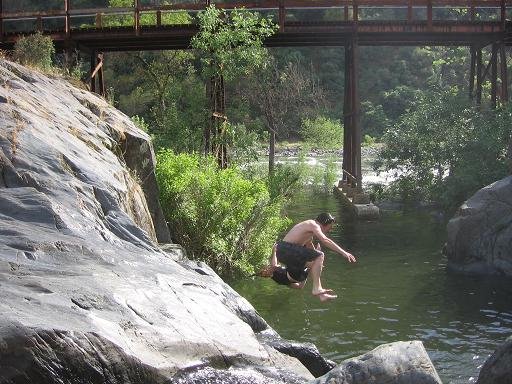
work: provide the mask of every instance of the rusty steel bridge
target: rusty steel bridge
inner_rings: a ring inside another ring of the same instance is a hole
[[[198,31],[193,15],[211,5],[228,10],[242,8],[272,16],[279,26],[278,32],[264,42],[270,47],[313,46],[345,46],[345,70],[343,184],[356,194],[362,188],[361,159],[361,130],[359,124],[360,111],[358,90],[359,46],[393,45],[398,46],[467,46],[471,57],[469,93],[479,105],[482,100],[482,87],[485,80],[491,83],[491,106],[508,101],[507,47],[512,45],[512,0],[260,0],[248,1],[178,0],[162,6],[158,0],[133,0],[133,6],[122,8],[73,8],[73,0],[63,0],[60,9],[22,11],[8,8],[6,0],[0,0],[0,49],[11,50],[19,37],[24,33],[39,31],[51,37],[58,51],[69,52],[77,49],[91,57],[91,90],[96,91],[98,82],[99,92],[104,94],[103,67],[103,52],[155,50],[189,49],[191,39]],[[175,13],[187,14],[186,22],[169,24],[166,15]],[[392,10],[392,17],[374,16],[376,10]],[[490,59],[485,63],[483,50],[488,50]],[[122,20],[122,26],[113,26],[112,20]]]

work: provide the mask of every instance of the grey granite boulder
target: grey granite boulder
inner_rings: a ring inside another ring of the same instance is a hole
[[[229,287],[206,265],[188,260],[184,251],[177,245],[158,246],[156,241],[166,236],[157,202],[147,203],[146,196],[156,199],[156,189],[149,193],[140,186],[153,177],[154,156],[148,136],[136,128],[130,120],[103,100],[58,78],[51,78],[0,59],[0,384],[105,383],[191,383],[195,382],[250,383],[307,383],[314,377],[296,358],[280,352],[258,337],[263,332],[279,337],[256,312],[252,306]],[[156,188],[153,180],[146,188]]]
[[[447,226],[448,236],[445,251],[448,258],[448,267],[455,271],[472,274],[498,274],[512,277],[512,175],[480,190],[460,207],[455,217],[451,219]]]
[[[390,384],[440,384],[441,381],[422,344],[419,340],[409,342],[398,342],[382,345],[363,355],[355,358],[347,359],[325,375],[313,382],[316,384],[379,384],[383,383]]]
[[[512,384],[512,337],[509,337],[503,344],[499,346],[495,352],[487,359],[480,372],[478,379],[477,384]]]

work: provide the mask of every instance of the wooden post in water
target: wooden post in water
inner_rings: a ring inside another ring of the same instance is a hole
[[[413,19],[413,0],[409,0],[408,2],[407,15],[407,21],[408,23],[412,23]]]

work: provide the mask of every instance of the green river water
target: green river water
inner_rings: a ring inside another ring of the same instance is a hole
[[[339,296],[334,302],[322,303],[310,295],[310,282],[304,290],[293,290],[276,284],[270,279],[256,278],[233,282],[232,286],[251,303],[269,324],[284,338],[315,344],[324,356],[337,362],[362,354],[382,344],[402,340],[422,340],[444,384],[472,383],[476,381],[481,366],[499,343],[512,333],[512,283],[495,278],[479,278],[456,275],[445,270],[446,260],[441,251],[446,237],[446,225],[425,212],[406,213],[391,211],[383,212],[381,219],[375,222],[358,221],[343,211],[336,197],[322,194],[306,194],[289,207],[287,214],[294,222],[313,217],[323,211],[329,211],[337,217],[339,223],[328,235],[355,255],[359,262],[351,265],[343,258],[328,250],[322,279],[324,287],[334,289]]]

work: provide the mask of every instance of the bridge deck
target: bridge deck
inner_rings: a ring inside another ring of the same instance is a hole
[[[360,45],[482,45],[504,40],[507,45],[512,45],[512,23],[509,19],[512,12],[512,0],[259,0],[249,1],[231,1],[215,2],[217,7],[232,9],[242,7],[273,15],[280,26],[279,32],[265,42],[267,46],[344,46],[356,33]],[[134,0],[134,6],[125,8],[71,9],[72,0],[63,0],[63,8],[38,11],[23,11],[2,9],[2,0],[0,0],[0,49],[11,49],[21,30],[19,26],[23,23],[50,35],[55,42],[58,50],[75,45],[83,49],[107,51],[178,49],[189,49],[191,37],[198,31],[194,24],[172,25],[163,25],[161,16],[171,13],[184,12],[190,15],[206,7],[210,0],[178,1],[173,5],[157,6],[141,5],[141,0]],[[403,14],[404,20],[369,20],[365,11],[390,10]],[[109,18],[121,18],[130,25],[121,27],[107,27]],[[436,19],[436,11],[458,15],[459,20],[446,20]],[[318,19],[318,13],[326,11],[336,14],[338,19],[332,21]],[[146,24],[148,14],[153,20],[154,25],[141,25],[141,18],[146,17]],[[479,13],[488,14],[485,20]]]

